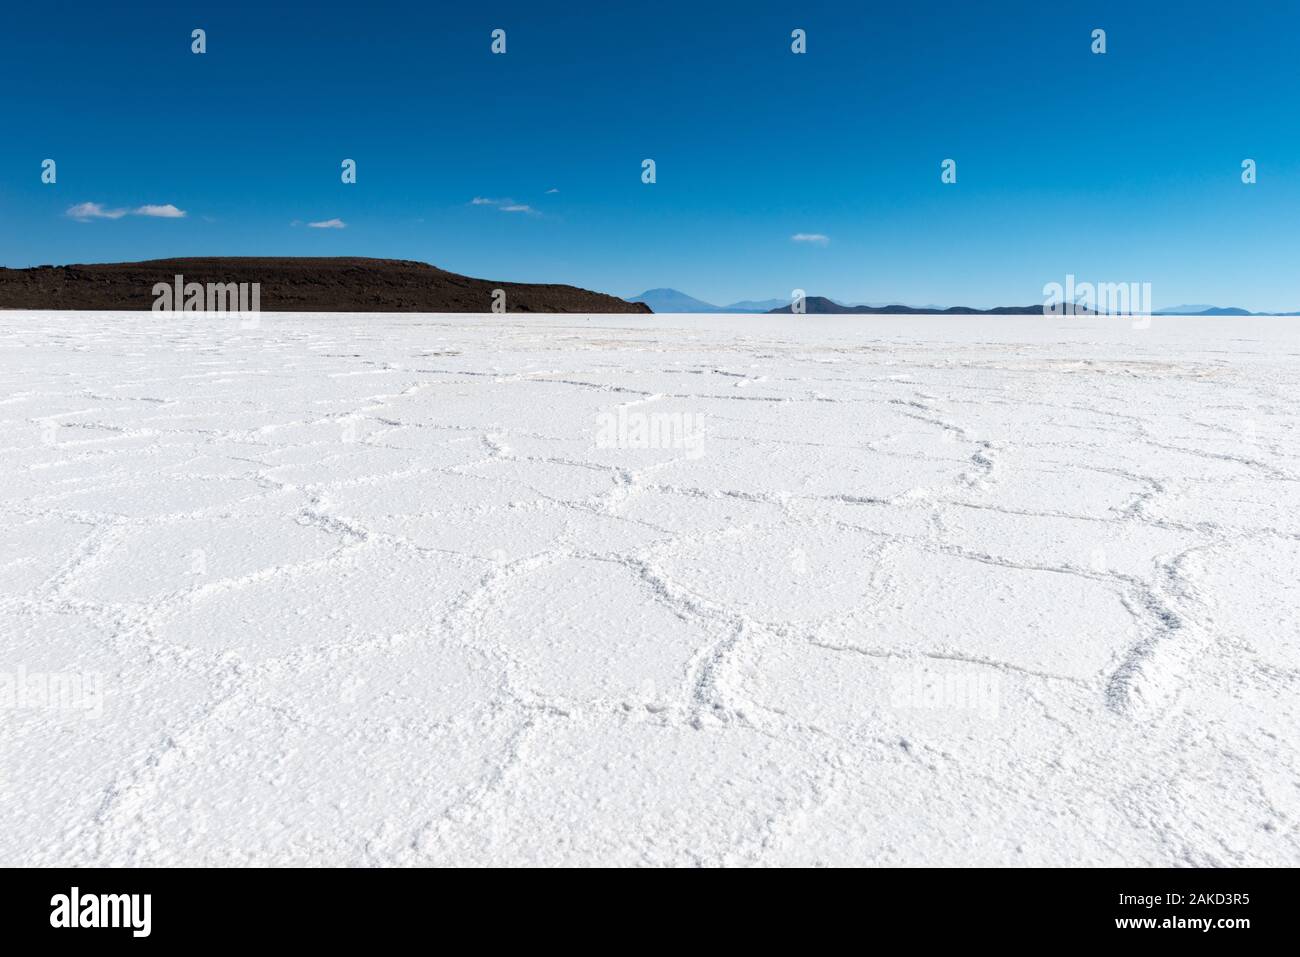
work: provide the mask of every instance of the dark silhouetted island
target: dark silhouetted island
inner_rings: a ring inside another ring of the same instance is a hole
[[[24,269],[0,268],[0,309],[63,310],[151,310],[160,297],[154,288],[159,284],[173,286],[180,275],[184,284],[260,284],[258,301],[261,311],[348,312],[493,312],[495,290],[504,291],[504,310],[509,313],[651,313],[649,306],[568,285],[497,282],[452,273],[422,262],[352,257],[204,257],[153,260],[139,262],[35,267]]]

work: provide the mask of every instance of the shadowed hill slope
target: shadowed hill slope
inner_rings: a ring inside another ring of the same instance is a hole
[[[260,309],[266,311],[359,312],[492,312],[493,290],[504,290],[507,313],[651,313],[649,306],[568,285],[499,282],[463,276],[415,261],[345,257],[204,257],[154,260],[140,262],[36,267],[28,269],[0,269],[0,309],[150,310],[155,302],[154,284],[172,284],[179,273],[186,283],[260,283]]]

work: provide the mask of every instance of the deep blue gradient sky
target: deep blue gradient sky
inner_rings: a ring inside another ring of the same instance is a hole
[[[713,302],[788,296],[793,287],[846,300],[979,305],[1039,303],[1047,281],[1151,282],[1156,308],[1189,302],[1300,310],[1300,4],[1192,2],[614,3],[377,3],[9,3],[0,32],[0,264],[11,266],[198,255],[369,255],[425,260],[454,271],[501,280],[567,282],[624,295],[668,285]],[[186,217],[73,220],[65,210],[88,201],[119,209],[173,203]],[[493,27],[509,31],[506,56],[488,52]],[[472,204],[474,198],[510,199],[536,213]],[[358,184],[340,183],[341,159],[358,160]],[[790,53],[792,28],[808,30],[808,54]],[[1089,52],[1092,28],[1107,29],[1108,54]],[[58,160],[58,184],[40,183],[40,161]],[[958,184],[940,184],[940,162],[958,160]],[[208,30],[208,53],[190,53],[192,28]],[[1258,161],[1259,183],[1241,184],[1242,159]],[[658,183],[641,184],[641,159],[657,160]],[[826,245],[792,242],[796,233],[825,234]],[[304,224],[336,218],[346,229],[316,229]]]

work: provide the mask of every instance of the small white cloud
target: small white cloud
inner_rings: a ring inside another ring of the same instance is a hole
[[[85,222],[95,219],[117,220],[129,215],[157,218],[183,218],[188,214],[172,204],[148,204],[129,210],[121,208],[111,209],[105,208],[101,203],[85,202],[72,206],[67,210],[66,215],[79,221]]]
[[[558,188],[551,188],[546,191],[547,194],[555,194],[559,193]]]
[[[524,213],[530,215],[542,215],[539,211],[529,205],[516,202],[512,199],[507,198],[501,199],[496,199],[481,197],[474,197],[471,201],[471,205],[480,206],[489,206],[508,213]]]
[[[336,218],[327,220],[307,223],[310,228],[323,229],[341,229],[346,228],[346,223],[340,219]]]
[[[134,215],[161,218],[183,218],[188,214],[172,204],[154,205],[150,204],[141,206],[132,211]]]
[[[105,209],[101,204],[93,202],[84,202],[71,207],[66,211],[66,215],[78,221],[86,222],[95,219],[119,219],[126,215],[126,209]]]
[[[829,237],[823,234],[809,233],[796,233],[791,236],[791,241],[801,243],[806,243],[823,246],[828,245],[830,241]]]

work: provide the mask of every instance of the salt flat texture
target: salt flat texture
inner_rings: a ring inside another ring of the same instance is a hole
[[[1256,319],[1153,320],[866,317],[263,315],[254,327],[230,317],[0,312],[1,656],[0,865],[477,864],[1300,865],[1300,432],[1300,322]]]

